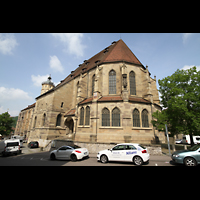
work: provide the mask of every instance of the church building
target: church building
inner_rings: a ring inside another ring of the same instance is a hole
[[[50,76],[47,81],[42,83],[42,88],[40,96],[36,97],[36,103],[22,110],[19,116],[15,134],[26,135],[29,141],[38,141],[40,146],[44,146],[50,141],[56,139],[70,139],[79,142],[117,143],[128,142],[147,144],[158,142],[164,142],[165,138],[164,133],[156,131],[151,122],[152,118],[152,113],[162,109],[159,102],[159,97],[156,82],[156,77],[151,78],[148,66],[143,66],[142,64],[124,42],[121,38],[119,41],[113,43],[91,58],[85,61],[76,69],[56,86],[52,82]],[[24,125],[28,120],[28,126]],[[21,127],[28,127],[22,129]]]

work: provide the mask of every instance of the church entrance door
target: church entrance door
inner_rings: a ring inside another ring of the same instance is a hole
[[[69,117],[65,120],[66,132],[67,136],[69,134],[73,134],[74,126],[74,122],[72,118],[70,117]]]

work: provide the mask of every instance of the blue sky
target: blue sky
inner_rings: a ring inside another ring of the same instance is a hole
[[[200,34],[196,33],[109,33],[23,33],[0,33],[0,114],[7,111],[13,116],[17,116],[21,110],[35,102],[35,97],[40,96],[41,87],[41,83],[46,80],[50,73],[53,81],[56,85],[66,77],[82,63],[111,44],[112,42],[120,39],[120,34],[122,39],[137,57],[144,66],[148,65],[152,78],[156,74],[157,80],[173,74],[178,69],[187,69],[193,66],[197,66],[200,71]]]

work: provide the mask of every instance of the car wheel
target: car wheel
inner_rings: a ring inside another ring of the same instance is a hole
[[[103,163],[107,163],[108,161],[108,159],[106,155],[102,155],[100,158],[100,161]]]
[[[141,157],[137,156],[136,155],[133,159],[133,163],[138,166],[141,166],[143,163],[143,161]]]
[[[77,156],[74,154],[72,154],[71,157],[71,159],[73,162],[77,161]]]
[[[187,166],[196,166],[197,165],[196,160],[190,157],[188,157],[184,159],[184,164]]]
[[[55,160],[56,158],[54,153],[53,152],[50,156],[51,161],[52,160]]]

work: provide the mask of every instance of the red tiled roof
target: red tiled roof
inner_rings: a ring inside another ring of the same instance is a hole
[[[117,62],[121,61],[128,62],[140,65],[144,68],[145,68],[142,64],[137,58],[123,41],[123,40],[120,39],[109,46],[89,59],[84,61],[84,63],[80,65],[79,66],[76,70],[71,72],[71,74],[64,79],[61,83],[56,86],[56,88],[61,85],[66,83],[73,79],[75,77],[80,75],[81,73],[89,71],[91,69],[96,67],[98,61],[98,65],[105,63],[112,62]]]
[[[148,103],[152,103],[149,101],[141,98],[129,97],[129,101],[134,102]]]
[[[103,96],[105,97],[101,97],[98,101],[98,102],[102,102],[115,101],[122,101],[124,100],[120,97],[122,96]]]
[[[35,104],[37,103],[35,103],[31,105],[27,105],[29,106],[25,108],[26,109],[21,110],[21,112],[29,109],[35,107]]]
[[[36,99],[49,93],[50,93],[55,90],[59,87],[70,81],[81,74],[82,73],[84,73],[96,67],[98,62],[98,65],[105,63],[114,62],[127,62],[139,65],[143,67],[145,70],[145,68],[142,64],[128,47],[124,42],[122,39],[121,39],[116,42],[114,42],[109,46],[98,53],[91,58],[87,60],[85,60],[83,64],[80,64],[78,68],[71,72],[71,74],[69,75],[63,80],[54,88],[43,94],[37,97]]]
[[[115,45],[112,50],[108,53],[108,55],[104,60],[104,62],[110,62],[121,61],[125,61],[137,64],[142,65],[141,63],[133,53],[123,41],[123,40],[120,39]]]
[[[89,98],[88,98],[79,103],[79,105],[82,105],[83,104],[92,102],[93,98],[93,97]]]
[[[65,115],[63,116],[70,116],[75,115],[75,113],[76,109],[74,109],[76,108],[72,109]]]

